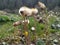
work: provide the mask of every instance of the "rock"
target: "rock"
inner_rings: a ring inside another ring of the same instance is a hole
[[[51,26],[52,29],[56,29],[56,27],[53,23]]]
[[[55,43],[53,44],[58,44],[58,40],[56,39],[52,41]]]
[[[60,28],[60,24],[57,24],[56,27],[59,28]]]

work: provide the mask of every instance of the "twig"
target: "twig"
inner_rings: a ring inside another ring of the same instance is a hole
[[[25,16],[23,16],[24,24],[25,36],[26,45],[30,45],[30,37],[29,39],[30,35],[29,37],[28,26],[28,22],[24,21],[27,20]]]

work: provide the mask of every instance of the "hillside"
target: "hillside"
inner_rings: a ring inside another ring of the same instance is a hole
[[[34,39],[33,30],[32,32],[31,27],[33,27],[35,24],[36,30],[35,34],[36,33],[35,37],[36,35],[37,37],[37,43],[36,41],[37,45],[41,45],[39,44],[44,45],[47,43],[47,44],[51,45],[55,44],[55,39],[57,42],[56,43],[59,45],[60,45],[60,16],[59,18],[60,13],[58,12],[57,12],[50,11],[46,13],[48,14],[47,17],[50,15],[51,17],[46,21],[49,21],[48,25],[44,24],[45,23],[40,23],[36,22],[34,18],[32,17],[29,18],[30,22],[28,26],[28,29],[30,36],[31,34],[30,39],[32,42]],[[0,11],[0,44],[3,45],[1,44],[6,45],[17,45],[21,44],[21,40],[20,35],[21,31],[20,30],[21,28],[24,34],[23,25],[20,25],[16,27],[13,26],[13,23],[17,21],[22,20],[22,17],[19,15],[9,13],[2,11]],[[46,27],[49,27],[47,28],[46,29],[45,31],[45,26]],[[41,13],[40,15],[42,15]],[[25,43],[23,44],[25,45]],[[59,25],[59,26],[58,27],[58,25]],[[47,31],[47,32],[46,33],[46,31]],[[46,41],[47,41],[48,42],[46,42]],[[41,44],[41,42],[42,42],[42,43]]]

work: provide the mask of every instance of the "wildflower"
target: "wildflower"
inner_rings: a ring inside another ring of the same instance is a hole
[[[26,30],[24,34],[26,36],[28,36],[28,32]]]
[[[35,27],[32,27],[31,30],[35,30]]]
[[[21,21],[16,21],[18,22],[13,23],[13,26],[17,26],[21,24]]]
[[[29,25],[29,20],[25,20],[26,23],[27,21]]]
[[[29,25],[29,20],[25,19],[27,20],[23,20],[22,23],[27,22]]]

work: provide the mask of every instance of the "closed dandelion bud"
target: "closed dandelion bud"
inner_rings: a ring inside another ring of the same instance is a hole
[[[23,20],[22,23],[26,22],[27,23],[29,24],[29,20]]]
[[[18,21],[14,23],[13,22],[13,26],[17,26],[21,24],[21,23],[22,22]]]
[[[25,23],[26,21],[29,25],[29,20],[25,20]]]
[[[30,23],[28,19],[28,25]]]

